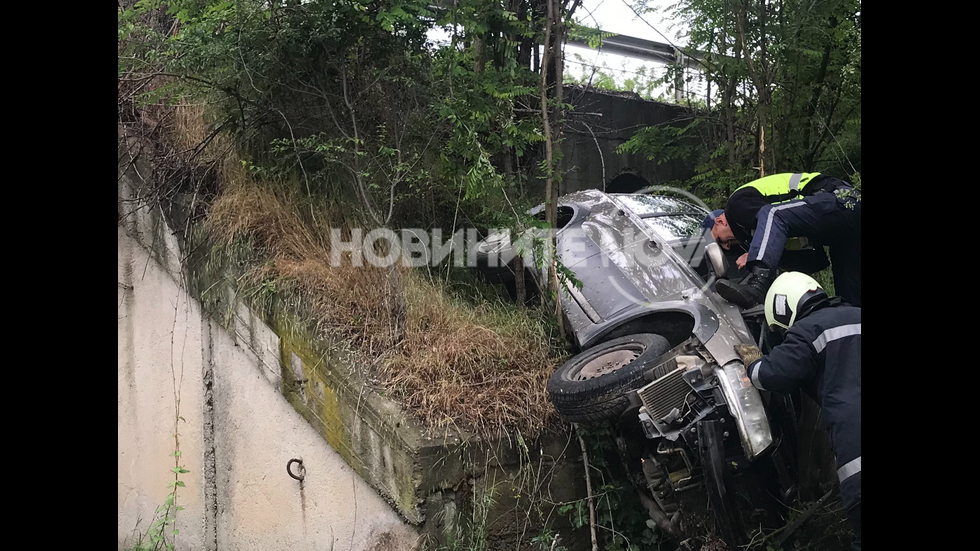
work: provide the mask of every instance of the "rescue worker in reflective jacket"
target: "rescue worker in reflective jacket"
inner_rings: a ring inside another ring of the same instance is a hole
[[[823,245],[829,246],[836,292],[847,302],[856,306],[861,306],[861,226],[860,193],[845,181],[817,173],[786,173],[771,175],[745,184],[733,192],[723,213],[710,217],[712,237],[726,250],[740,244],[749,250],[737,259],[738,268],[748,272],[740,281],[721,280],[716,287],[717,292],[728,301],[747,308],[761,303],[776,273],[777,267],[814,273],[826,267],[826,257],[823,253]],[[805,238],[812,247],[811,252],[823,258],[823,262],[789,265],[780,261],[790,238]]]
[[[837,463],[841,497],[848,517],[855,530],[853,549],[860,550],[861,520],[861,309],[847,304],[838,297],[829,298],[813,278],[798,272],[786,272],[774,280],[765,298],[765,315],[770,328],[783,335],[782,342],[773,348],[769,354],[748,364],[747,372],[753,384],[758,388],[777,393],[788,393],[800,388],[816,399],[827,422]]]

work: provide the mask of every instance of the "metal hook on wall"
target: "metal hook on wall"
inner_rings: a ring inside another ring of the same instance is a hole
[[[306,471],[305,467],[301,459],[292,458],[287,463],[286,470],[288,475],[293,478],[299,481],[303,481],[305,477]],[[299,475],[293,473],[291,468],[294,463],[299,463],[300,473]]]

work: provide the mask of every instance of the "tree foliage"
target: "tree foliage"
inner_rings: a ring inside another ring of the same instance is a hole
[[[266,1],[256,0],[144,0],[119,4],[119,71],[121,83],[155,80],[129,99],[144,106],[165,97],[205,101],[219,128],[233,136],[254,166],[269,173],[297,175],[306,193],[353,197],[369,220],[388,225],[404,221],[444,224],[460,211],[478,224],[499,223],[499,211],[522,211],[526,195],[526,180],[533,177],[534,162],[524,160],[544,138],[536,108],[537,78],[530,65],[534,36],[542,24],[534,1],[487,2],[462,0],[448,9],[434,10],[427,0]],[[448,44],[434,44],[426,34],[440,26],[452,37]]]
[[[670,10],[690,28],[688,53],[701,58],[700,67],[707,84],[707,97],[703,106],[695,106],[698,116],[684,128],[649,128],[639,131],[622,150],[645,154],[652,159],[684,158],[695,163],[698,175],[692,182],[694,190],[708,198],[721,199],[740,184],[762,175],[779,172],[818,171],[857,181],[860,175],[861,68],[861,0],[679,0]]]

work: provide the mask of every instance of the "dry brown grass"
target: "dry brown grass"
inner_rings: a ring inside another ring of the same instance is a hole
[[[302,304],[304,311],[316,327],[338,333],[340,337],[349,339],[354,347],[370,353],[393,348],[392,315],[383,307],[387,273],[377,268],[369,267],[357,268],[347,264],[337,267],[330,267],[330,253],[325,241],[318,239],[299,215],[295,199],[280,189],[278,193],[254,180],[240,167],[227,167],[219,177],[228,184],[213,204],[206,223],[211,235],[221,244],[230,245],[237,240],[248,243],[254,255],[253,262],[239,282],[242,287],[256,286],[268,281],[275,281],[280,290]]]
[[[400,292],[404,293],[406,309],[402,339],[396,329],[393,294],[386,268],[342,266],[332,268],[327,241],[319,238],[302,215],[297,198],[278,187],[255,181],[240,165],[225,162],[219,178],[225,185],[212,206],[205,226],[218,244],[249,243],[253,254],[253,262],[242,281],[247,286],[275,280],[277,290],[303,305],[302,313],[315,328],[347,339],[355,349],[380,360],[380,375],[389,395],[399,400],[429,427],[456,424],[489,434],[510,427],[532,436],[557,419],[546,393],[546,381],[560,360],[551,354],[543,324],[510,305],[485,303],[475,308],[450,297],[441,282],[429,280],[422,272],[399,267]],[[315,217],[341,227],[344,214],[319,210]]]
[[[454,302],[440,286],[416,276],[405,278],[408,316],[405,338],[399,346],[400,352],[384,364],[387,380],[402,391],[404,402],[429,424],[442,425],[461,421],[483,432],[493,432],[505,427],[515,427],[527,434],[535,434],[554,420],[554,409],[547,396],[546,382],[559,361],[550,355],[547,338],[541,325],[519,312],[498,306],[484,310],[471,308]]]

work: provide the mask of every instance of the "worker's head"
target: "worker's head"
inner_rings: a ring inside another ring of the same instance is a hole
[[[720,246],[726,250],[730,250],[732,246],[738,243],[733,231],[728,223],[726,215],[723,210],[717,210],[712,213],[713,217],[711,228],[711,233],[712,237]],[[706,218],[704,223],[708,223],[708,218]]]
[[[798,314],[811,301],[827,297],[819,283],[811,277],[803,273],[797,272],[787,272],[778,276],[773,282],[769,289],[765,299],[765,314],[767,322],[772,330],[780,332],[790,328],[798,318]]]
[[[720,215],[724,213],[724,209],[716,209],[708,214],[702,222],[702,226],[704,230],[711,230],[714,224],[715,219]]]

